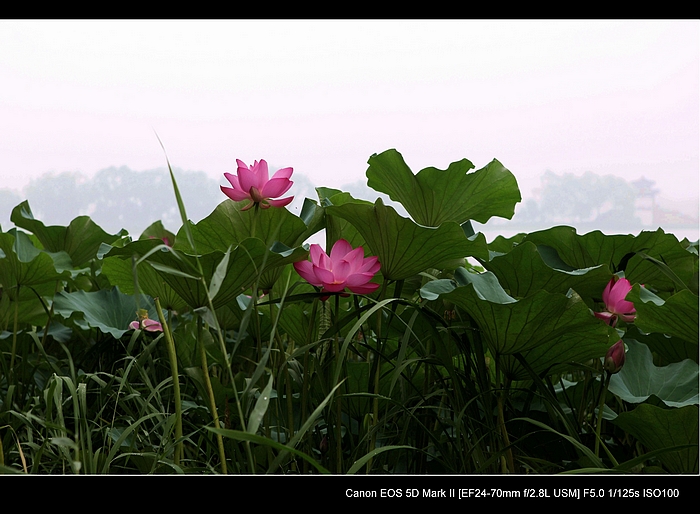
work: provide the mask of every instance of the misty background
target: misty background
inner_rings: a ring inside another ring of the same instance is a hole
[[[219,190],[225,172],[235,172],[236,161],[266,160],[272,168],[293,167],[295,203],[289,208],[297,214],[304,196],[316,199],[315,186],[343,189],[371,201],[377,195],[365,186],[368,157],[394,147],[415,173],[429,166],[445,170],[451,163],[467,157],[479,169],[496,158],[516,176],[523,199],[512,221],[494,219],[481,229],[488,238],[563,224],[573,225],[581,232],[635,233],[660,227],[681,237],[698,240],[700,168],[700,20],[0,20],[0,226],[8,231],[11,208],[27,198],[36,217],[48,224],[64,224],[84,213],[110,233],[125,228],[134,236],[157,219],[173,232],[181,227],[163,153],[177,171],[190,219],[198,222],[226,198]]]
[[[642,177],[631,182],[614,175],[558,173],[549,170],[540,175],[540,185],[516,206],[516,213],[512,220],[494,218],[485,225],[474,223],[476,229],[485,233],[489,241],[499,235],[509,237],[519,232],[529,232],[557,225],[574,226],[580,234],[598,229],[607,234],[636,234],[642,230],[654,230],[660,227],[681,239],[698,240],[699,227],[697,199],[684,202],[672,201],[661,197],[656,182]],[[31,207],[34,217],[47,225],[68,225],[76,216],[87,215],[107,232],[116,233],[125,228],[135,240],[153,222],[161,220],[166,229],[176,233],[182,226],[168,170],[164,167],[139,172],[122,165],[103,169],[90,178],[80,172],[47,173],[32,181],[20,191],[0,188],[0,225],[5,231],[12,227],[10,215],[13,208],[26,199]],[[227,199],[220,190],[219,185],[228,185],[224,178],[219,183],[201,171],[185,171],[175,168],[174,172],[189,218],[196,223],[209,215],[219,203]],[[296,172],[292,175],[294,200],[288,208],[298,216],[305,197],[318,200],[314,188],[325,184],[313,184],[305,175]],[[372,201],[381,196],[384,202],[394,206],[401,215],[408,216],[403,208],[367,186],[364,180],[339,187],[355,197]],[[271,167],[271,174],[278,168]]]

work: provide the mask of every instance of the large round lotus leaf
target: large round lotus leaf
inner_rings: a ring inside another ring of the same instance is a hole
[[[162,223],[162,221],[158,220],[147,227],[142,233],[139,239],[155,239],[159,240],[165,244],[172,247],[175,242],[175,234],[165,229]]]
[[[197,254],[206,254],[217,250],[224,252],[231,246],[236,246],[246,239],[254,237],[270,244],[278,241],[290,247],[297,247],[310,235],[309,230],[304,221],[284,208],[252,209],[245,211],[240,210],[245,206],[245,202],[235,202],[231,200],[225,200],[217,206],[211,214],[196,224],[189,223]],[[176,237],[174,249],[189,253],[193,252],[182,227]],[[316,225],[315,230],[321,229]]]
[[[675,362],[679,362],[688,359],[698,362],[700,355],[698,355],[698,341],[693,342],[673,336],[661,333],[647,333],[643,332],[634,324],[628,324],[625,336],[634,339],[647,346],[656,357],[658,363],[666,364]]]
[[[551,247],[561,260],[573,269],[583,269],[605,264],[612,270],[616,270],[624,264],[626,277],[632,284],[639,283],[649,285],[664,291],[671,291],[692,286],[696,280],[695,275],[698,257],[689,251],[671,234],[666,234],[661,228],[653,232],[643,231],[638,236],[626,235],[606,235],[599,231],[578,235],[573,227],[559,226],[526,235],[522,241],[529,241],[538,246]],[[655,262],[646,257],[651,257]]]
[[[103,259],[102,274],[108,278],[111,284],[117,286],[126,294],[135,294],[135,278],[137,279],[139,291],[153,298],[159,298],[162,308],[168,310],[180,311],[188,305],[167,283],[149,263],[143,262],[137,266],[136,278],[134,277],[133,262],[129,259],[124,259],[116,256]]]
[[[642,331],[649,333],[655,332],[669,335],[680,338],[696,345],[696,353],[700,335],[699,330],[699,296],[686,289],[680,291],[664,300],[637,284],[631,290],[626,299],[634,303],[636,312],[635,323]]]
[[[71,293],[59,292],[54,297],[53,309],[55,313],[67,319],[75,313],[79,317],[77,323],[85,328],[92,327],[119,338],[130,329],[128,324],[138,319],[137,312],[141,309],[148,310],[148,318],[158,320],[158,315],[151,298],[143,295],[137,297],[121,293],[118,288],[114,287],[110,290],[102,290],[94,292],[75,291]]]
[[[306,258],[309,252],[300,247],[291,249],[278,245],[268,249],[261,239],[248,238],[226,252],[215,251],[196,257],[163,247],[159,250],[153,251],[157,243],[153,240],[142,240],[133,242],[122,248],[112,248],[107,255],[125,257],[131,259],[134,255],[138,258],[148,255],[145,261],[155,269],[162,280],[193,308],[208,306],[207,287],[213,298],[214,309],[233,301],[266,271]],[[198,274],[201,265],[202,275]]]
[[[572,291],[567,294],[540,292],[516,301],[505,292],[492,273],[475,274],[458,269],[457,277],[463,286],[457,287],[457,281],[440,280],[428,283],[421,291],[421,296],[432,300],[438,295],[463,309],[475,322],[492,353],[500,357],[503,371],[514,379],[526,379],[530,375],[513,354],[520,353],[535,372],[552,371],[566,367],[573,362],[584,362],[590,359],[602,357],[611,343],[611,329],[595,318],[578,295]]]
[[[354,249],[361,246],[365,249],[365,256],[369,256],[367,245],[365,240],[361,234],[350,221],[339,216],[335,216],[328,214],[325,218],[326,252],[330,252],[335,242],[340,239],[346,239]],[[333,189],[327,188],[316,188],[321,203],[325,208],[331,206],[340,206],[350,203],[372,206],[372,203],[368,201],[355,199],[348,193]]]
[[[631,411],[619,414],[612,422],[623,430],[639,440],[645,446],[648,451],[660,450],[685,445],[692,445],[691,447],[674,451],[660,453],[657,457],[671,473],[698,473],[698,407],[694,405],[681,408],[665,409],[648,404],[641,404]]]
[[[483,259],[488,258],[488,252],[483,234],[478,234],[471,238],[467,238],[462,228],[456,222],[446,222],[435,228],[421,226],[406,218],[401,217],[392,207],[384,205],[380,198],[374,205],[355,203],[348,203],[338,206],[330,206],[326,208],[328,214],[342,218],[351,223],[360,234],[370,248],[372,254],[378,257],[384,277],[390,280],[399,280],[408,278],[430,268],[442,269],[459,267],[467,256],[476,256]]]
[[[699,391],[698,384],[699,370],[698,363],[691,360],[687,360],[661,367],[654,366],[652,354],[647,346],[631,339],[624,339],[627,346],[625,362],[621,370],[611,377],[609,387],[610,391],[625,401],[631,403],[640,403],[645,401],[653,394],[667,405],[674,407],[697,404],[699,400]]]
[[[7,233],[0,233],[0,325],[6,327],[12,327],[15,321],[19,324],[45,325],[48,320],[48,304],[43,298],[52,296],[61,281],[71,278],[69,270],[72,266],[69,262],[69,258],[64,251],[51,254],[36,248],[26,233],[12,229]]]
[[[506,254],[494,253],[489,261],[484,263],[485,267],[496,275],[500,284],[514,296],[523,297],[533,294],[540,290],[565,294],[569,289],[573,289],[592,307],[592,298],[600,298],[603,290],[611,278],[611,272],[607,266],[601,265],[583,269],[566,270],[545,259],[536,245],[530,242],[525,242],[516,246]]]
[[[12,300],[16,299],[19,291],[19,300],[36,298],[37,294],[50,296],[56,288],[56,282],[68,278],[71,274],[60,266],[61,271],[57,271],[57,263],[52,255],[35,247],[26,233],[13,229],[7,233],[0,233],[0,283],[4,294],[9,296]]]
[[[415,222],[423,226],[436,227],[447,221],[455,222],[460,225],[468,220],[474,220],[484,223],[494,215],[510,219],[514,213],[514,206],[521,198],[516,179],[502,164],[495,159],[485,167],[473,173],[467,173],[475,167],[471,162],[465,159],[450,164],[446,171],[432,167],[426,168],[414,175],[399,152],[392,149],[379,154],[372,155],[368,161],[369,167],[366,173],[369,187],[389,195],[391,199],[402,204]]]
[[[28,202],[24,201],[13,209],[10,220],[16,225],[33,233],[48,252],[56,252],[65,251],[70,257],[75,267],[82,267],[95,257],[102,243],[110,244],[120,238],[122,234],[110,235],[97,225],[87,216],[80,216],[71,221],[67,227],[61,226],[46,226],[40,221],[34,218]]]
[[[610,328],[595,318],[577,294],[571,290],[567,295],[542,291],[517,301],[506,293],[492,273],[475,274],[458,269],[457,277],[463,286],[457,287],[457,281],[440,280],[428,283],[421,291],[421,296],[433,300],[436,294],[460,307],[474,320],[492,353],[502,359],[504,372],[515,379],[528,378],[528,373],[513,355],[519,353],[523,355],[531,368],[537,372],[556,369],[574,362],[582,362],[603,356],[610,345]]]

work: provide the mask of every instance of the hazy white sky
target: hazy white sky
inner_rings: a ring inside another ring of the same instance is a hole
[[[445,169],[450,162],[466,157],[480,168],[496,157],[515,174],[526,197],[538,184],[542,171],[613,173],[631,181],[642,176],[655,180],[665,197],[683,199],[698,197],[700,129],[700,21],[681,21],[24,21],[6,20],[0,24],[0,187],[19,189],[46,171],[79,171],[89,175],[105,167],[125,165],[137,170],[161,167],[166,161],[153,131],[159,134],[173,166],[189,170],[201,170],[218,179],[235,168],[236,157],[248,162],[263,158],[276,167],[291,166],[318,185],[334,187],[364,179],[367,157],[390,148],[398,149],[415,172],[428,165]]]

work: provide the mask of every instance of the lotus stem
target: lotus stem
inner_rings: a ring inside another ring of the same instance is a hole
[[[18,326],[18,318],[19,296],[19,286],[15,303],[13,329],[12,346],[10,363],[9,374],[9,379],[8,383],[12,383],[14,376],[14,363],[16,355],[17,334]]]
[[[600,437],[602,427],[603,413],[608,388],[611,376],[612,376],[609,372],[605,371],[605,380],[601,382],[601,392],[598,409],[596,424],[596,434],[594,450],[595,456],[598,457],[599,455]]]
[[[175,405],[176,420],[175,427],[175,435],[177,443],[175,449],[173,461],[176,466],[180,466],[180,460],[184,452],[182,422],[182,409],[176,351],[170,328],[164,316],[159,299],[157,296],[154,300],[160,323],[161,323],[166,341],[171,368]]]
[[[509,448],[510,444],[509,436],[506,428],[503,404],[503,398],[506,394],[507,389],[506,385],[501,383],[500,359],[498,354],[496,357],[496,361],[497,397],[497,406],[498,424],[505,448],[505,455],[501,455],[501,470],[505,473],[514,473],[515,471],[512,450]]]
[[[336,424],[335,428],[336,434],[336,456],[337,460],[336,469],[336,473],[342,473],[342,399],[340,393],[336,399]],[[334,323],[335,327],[334,344],[334,356],[337,367],[342,365],[339,359],[339,332],[340,328],[339,323],[339,303],[340,295],[336,294],[335,297],[335,316]]]
[[[200,316],[197,323],[198,335],[198,343],[202,370],[204,378],[205,388],[207,392],[213,419],[214,428],[218,430],[220,426],[217,407],[215,398],[210,378],[207,358],[202,335],[202,320]],[[227,467],[225,451],[222,434],[216,433],[217,442],[221,463],[221,468],[222,474],[227,474]]]
[[[378,398],[380,385],[381,365],[382,339],[382,309],[377,310],[376,333],[377,352],[374,364],[375,364],[374,389],[373,407],[372,434],[370,440],[369,451],[372,452],[376,447],[376,428],[379,422],[379,402]],[[379,299],[380,302],[384,300],[388,281],[385,279],[382,284]],[[370,471],[373,459],[370,459],[367,464],[367,473],[371,472]]]

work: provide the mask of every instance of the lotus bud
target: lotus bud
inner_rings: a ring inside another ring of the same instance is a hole
[[[620,340],[608,349],[604,361],[604,367],[607,372],[611,374],[614,374],[619,372],[623,366],[625,361],[625,346],[623,341]]]

